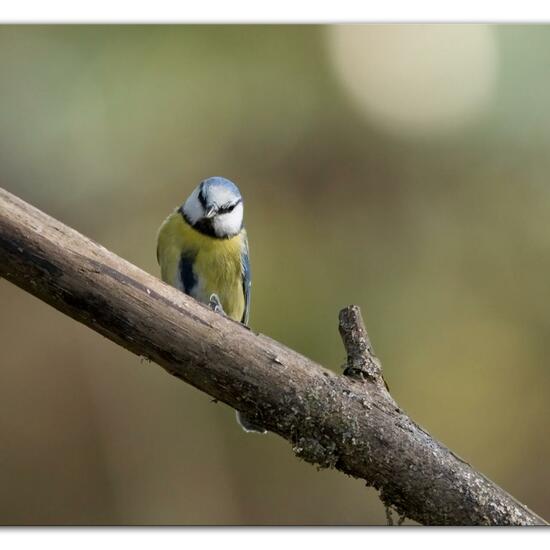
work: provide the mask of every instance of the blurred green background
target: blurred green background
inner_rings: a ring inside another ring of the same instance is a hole
[[[394,397],[414,419],[474,466],[541,515],[550,518],[549,438],[550,268],[550,26],[425,25],[281,26],[183,26],[0,26],[0,185],[157,276],[156,231],[162,221],[205,176],[222,175],[236,181],[244,196],[253,272],[251,325],[338,372],[346,357],[337,332],[337,311],[349,303],[359,304]],[[233,411],[129,353],[1,279],[0,284],[0,524],[385,524],[385,512],[374,490],[335,471],[320,471],[294,457],[288,443],[275,436],[245,435],[236,424]]]

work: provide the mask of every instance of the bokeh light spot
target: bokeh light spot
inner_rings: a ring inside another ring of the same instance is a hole
[[[394,134],[405,135],[440,135],[462,129],[482,114],[490,104],[493,95],[498,63],[498,55],[494,29],[485,25],[340,25],[327,28],[328,43],[335,68],[343,85],[355,103],[371,123]]]

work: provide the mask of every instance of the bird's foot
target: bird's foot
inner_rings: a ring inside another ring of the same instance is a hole
[[[209,303],[209,307],[215,312],[225,314],[220,300],[218,296],[215,293],[210,296]]]

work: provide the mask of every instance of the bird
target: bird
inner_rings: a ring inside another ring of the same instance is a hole
[[[243,200],[237,185],[224,177],[215,176],[204,179],[192,192],[186,200],[167,217],[160,227],[157,238],[157,259],[161,269],[162,280],[234,320],[248,326],[250,309],[251,277],[247,233],[243,223]],[[246,432],[266,433],[265,429],[251,421],[237,410],[237,421]]]

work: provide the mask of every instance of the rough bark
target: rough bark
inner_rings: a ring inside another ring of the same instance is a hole
[[[0,189],[0,275],[54,307],[138,355],[149,358],[173,375],[246,414],[253,421],[290,441],[296,455],[323,468],[334,468],[364,481],[379,490],[382,501],[400,514],[427,525],[526,525],[545,524],[543,520],[478,472],[413,422],[393,401],[383,381],[380,362],[375,358],[358,307],[352,306],[340,312],[340,331],[348,353],[346,375],[337,375],[283,345],[214,312],[4,190]]]

